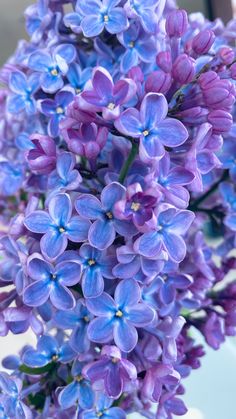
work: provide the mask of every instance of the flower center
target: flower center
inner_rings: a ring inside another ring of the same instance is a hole
[[[113,219],[113,215],[112,212],[108,211],[106,214],[107,218],[109,219]]]
[[[60,233],[64,233],[65,231],[64,227],[60,227],[59,230]]]
[[[59,356],[55,354],[55,356],[54,354],[51,359],[54,363],[55,362],[58,360]]]
[[[111,362],[115,364],[119,362],[119,359],[115,357],[112,357],[111,361],[113,361]]]
[[[106,13],[106,15],[104,15],[104,22],[108,22],[109,21],[109,17]]]
[[[122,311],[121,310],[117,310],[116,315],[115,313],[116,317],[117,317],[121,318],[123,315]]]
[[[84,316],[83,319],[86,323],[90,323],[88,322],[90,321],[88,316]]]
[[[96,414],[97,417],[102,417],[103,415],[104,414],[100,411],[99,410]]]
[[[56,76],[58,75],[58,70],[57,69],[53,69],[50,71],[51,75]]]
[[[62,107],[58,106],[56,109],[56,113],[59,114],[63,114],[64,113],[64,109]]]
[[[149,131],[148,130],[144,130],[143,133],[144,137],[148,136],[149,135]]]
[[[89,259],[88,261],[88,265],[91,266],[95,265],[96,263],[97,262],[93,259]]]
[[[83,380],[83,376],[81,375],[79,375],[75,377],[75,381],[80,382]]]
[[[111,102],[107,105],[107,108],[110,110],[114,110],[115,106],[115,104]]]
[[[136,212],[140,209],[141,204],[140,203],[132,202],[131,209]]]
[[[128,44],[129,47],[132,48],[134,47],[134,42],[132,41],[131,40]]]
[[[57,276],[56,274],[52,274],[51,276],[51,280],[56,280]]]
[[[81,93],[81,89],[79,88],[77,88],[75,89],[76,93],[77,94]]]

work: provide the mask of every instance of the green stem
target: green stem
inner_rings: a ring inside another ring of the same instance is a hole
[[[138,144],[136,143],[132,143],[132,147],[127,159],[124,163],[120,173],[119,180],[119,182],[123,184],[123,183],[132,164],[138,152]]]
[[[212,194],[216,191],[218,187],[223,181],[227,180],[228,176],[228,171],[226,170],[218,181],[214,184],[212,186],[206,193],[196,200],[190,205],[189,209],[194,211],[199,210],[203,210],[198,208],[200,204],[204,201]]]

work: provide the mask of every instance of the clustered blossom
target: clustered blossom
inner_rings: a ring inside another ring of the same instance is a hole
[[[211,23],[200,14],[189,15],[171,0],[40,0],[25,11],[26,27],[30,40],[20,42],[15,53],[0,71],[0,264],[0,336],[23,333],[30,328],[38,338],[35,346],[24,346],[18,356],[10,355],[3,360],[3,367],[9,371],[0,373],[0,417],[17,419],[66,418],[91,419],[101,418],[124,419],[130,413],[139,413],[147,418],[169,419],[186,414],[187,409],[182,399],[184,379],[199,366],[205,348],[192,337],[192,328],[196,328],[213,349],[218,349],[228,336],[236,336],[236,282],[223,280],[236,266],[232,250],[236,244],[236,162],[235,82],[236,78],[235,21],[225,24],[219,19]],[[220,239],[213,246],[209,237]]]

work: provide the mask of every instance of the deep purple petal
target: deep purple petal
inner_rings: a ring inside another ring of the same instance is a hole
[[[92,81],[93,85],[93,86],[100,98],[108,98],[112,96],[113,88],[113,83],[112,78],[108,71],[105,68],[99,67],[95,70]]]

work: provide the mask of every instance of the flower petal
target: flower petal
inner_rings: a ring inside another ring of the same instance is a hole
[[[102,207],[100,202],[97,198],[92,195],[88,194],[81,194],[75,203],[75,207],[79,215],[83,216],[82,217],[94,220],[98,218],[103,214]]]
[[[103,250],[107,248],[112,244],[115,239],[115,235],[116,235],[114,227],[112,222],[98,219],[92,225],[89,230],[88,237],[89,243],[94,247],[100,250]]]
[[[166,117],[168,110],[168,104],[166,99],[164,95],[157,93],[148,93],[144,98],[142,102],[140,112],[140,116],[143,126],[148,130],[157,127],[160,122]]]
[[[126,29],[128,25],[128,20],[125,11],[120,7],[114,9],[109,12],[109,19],[107,23],[106,22],[105,27],[109,33],[114,34],[121,32]]]
[[[52,223],[51,219],[48,214],[47,212],[38,210],[39,211],[34,211],[27,216],[26,217],[24,221],[24,223],[27,229],[33,232],[38,233],[46,233],[49,227]]]
[[[78,382],[74,381],[73,382],[66,386],[60,393],[58,397],[58,400],[60,405],[63,409],[67,409],[75,404],[78,399],[79,395],[79,388],[80,384]]]
[[[115,312],[116,310],[116,306],[114,301],[110,295],[106,293],[104,293],[95,299],[90,299],[86,301],[86,303],[88,310],[92,312],[94,315],[99,316],[104,316],[108,315],[112,316]]]
[[[53,305],[57,308],[63,310],[70,310],[74,308],[75,306],[75,300],[72,293],[65,287],[57,283],[54,283],[51,289],[50,298]]]
[[[134,326],[138,327],[142,327],[146,326],[152,322],[154,318],[155,314],[154,310],[147,305],[145,304],[139,303],[141,304],[132,305],[134,306],[130,307],[126,310],[128,314],[128,319]]]
[[[54,220],[55,224],[61,227],[66,227],[66,226],[69,221],[71,217],[72,211],[72,206],[70,198],[68,194],[57,194],[57,195],[51,198],[49,204],[48,210],[51,217]]]
[[[117,321],[114,326],[114,339],[115,343],[121,351],[126,352],[131,352],[134,348],[136,345],[138,341],[138,334],[135,328],[132,324],[125,321],[126,320],[120,320],[122,321]]]
[[[28,273],[31,278],[35,280],[44,280],[49,279],[52,271],[52,266],[47,262],[40,258],[33,255],[32,255],[28,258],[27,271]]]
[[[184,241],[182,237],[176,235],[169,232],[167,233],[163,232],[163,243],[171,259],[176,262],[179,263],[183,260],[186,254],[186,246]]]
[[[67,246],[68,241],[66,236],[65,234],[61,234],[56,230],[51,229],[47,231],[47,232],[42,238],[40,242],[42,254],[47,258],[53,260],[62,254],[65,250]]]
[[[83,294],[85,298],[93,298],[98,296],[101,295],[104,289],[104,283],[103,278],[99,269],[93,268],[95,269],[86,269],[82,276],[82,286]]]
[[[48,364],[50,361],[47,356],[43,353],[40,353],[34,350],[26,350],[23,355],[22,360],[24,364],[32,368],[42,367]]]
[[[70,286],[74,285],[78,283],[80,279],[81,270],[81,266],[77,263],[72,261],[70,262],[61,262],[61,263],[57,265],[57,271],[56,276],[57,274],[57,280],[63,285]]]
[[[160,254],[162,247],[162,239],[161,235],[157,232],[149,232],[151,233],[146,233],[141,236],[141,237],[137,239],[134,245],[135,248],[140,254],[149,258],[156,257]]]
[[[89,325],[88,328],[88,336],[91,341],[99,343],[106,343],[112,340],[113,336],[113,322],[110,318],[104,317],[94,319]]]
[[[187,140],[188,136],[188,132],[184,125],[179,121],[175,119],[170,118],[166,118],[165,120],[161,122],[155,132],[161,142],[166,146],[172,147],[176,147],[182,144]]]
[[[120,183],[116,182],[112,182],[103,189],[101,195],[101,201],[106,210],[112,210],[112,209],[116,202],[121,200],[124,198],[126,190],[125,189]]]
[[[37,307],[43,304],[47,301],[50,294],[50,287],[48,282],[42,281],[41,280],[33,283],[26,287],[23,296],[23,300],[26,305],[34,307]]]
[[[135,304],[140,300],[141,296],[141,292],[140,288],[138,284],[135,280],[131,279],[127,279],[122,281],[117,285],[115,292],[114,297],[116,303],[119,307],[120,309],[125,308],[128,306],[131,306]]]
[[[73,242],[82,242],[87,240],[88,236],[88,232],[91,225],[90,221],[82,219],[78,216],[73,216],[70,221],[67,225],[67,230],[66,228],[67,233],[67,237]]]
[[[115,120],[114,124],[117,130],[121,132],[122,134],[136,138],[140,137],[141,135],[142,129],[142,125],[139,119],[139,113],[137,109],[131,108],[126,110],[121,114],[119,118]]]
[[[93,15],[89,15],[83,18],[81,22],[81,28],[85,37],[94,37],[98,35],[103,31],[105,23],[104,22],[101,15],[97,15],[91,14]]]

